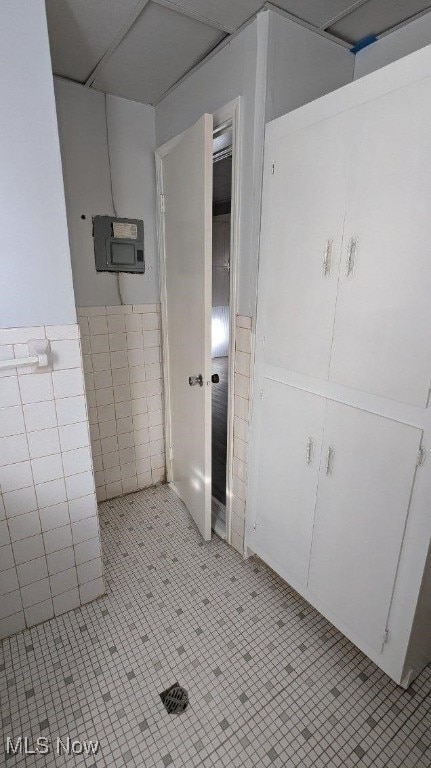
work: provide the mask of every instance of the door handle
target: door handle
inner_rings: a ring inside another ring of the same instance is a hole
[[[199,384],[200,387],[204,386],[203,385],[203,378],[202,373],[198,375],[190,376],[188,381],[190,386],[195,386]]]
[[[220,379],[218,374],[212,374],[211,378],[211,382],[214,384],[215,384],[219,383]]]

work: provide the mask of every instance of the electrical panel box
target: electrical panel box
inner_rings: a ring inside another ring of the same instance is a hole
[[[94,216],[93,221],[93,233],[96,271],[140,273],[145,273],[144,246],[144,224],[142,220],[111,217],[112,216]]]

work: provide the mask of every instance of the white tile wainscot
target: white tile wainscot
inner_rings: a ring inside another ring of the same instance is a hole
[[[244,532],[246,509],[247,472],[250,404],[251,394],[251,367],[253,343],[252,324],[252,318],[237,314],[236,321],[234,403],[234,446],[231,539],[232,546],[244,555]]]
[[[163,380],[161,363],[160,304],[145,304],[78,308],[78,319],[81,331],[86,389],[97,498],[101,501],[164,482],[166,476],[163,403]]]
[[[50,340],[53,359],[53,372],[37,373],[25,368],[11,368],[0,371],[0,637],[5,637],[84,604],[104,593],[103,569],[97,507],[94,482],[78,325],[0,329],[0,360],[28,357],[28,340],[46,338]]]

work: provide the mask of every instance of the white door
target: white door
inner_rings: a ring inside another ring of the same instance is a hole
[[[382,646],[415,473],[422,432],[418,429],[351,407],[328,401],[326,410],[322,457],[310,566],[309,589],[318,599],[323,611],[329,608],[329,617],[344,631],[364,640],[371,647],[380,652]]]
[[[265,380],[259,419],[260,423],[260,457],[258,469],[255,529],[250,547],[295,587],[306,588],[321,451],[325,399],[271,380]]]
[[[267,144],[265,150],[265,162],[259,278],[259,335],[265,337],[264,359],[267,364],[325,379],[328,377],[345,208],[350,116],[342,113]]]
[[[194,126],[157,152],[159,167],[159,184],[164,197],[162,219],[164,260],[162,272],[162,291],[165,349],[166,414],[168,466],[168,479],[189,510],[202,536],[207,540],[211,538],[211,309],[212,195],[212,145],[213,123],[212,116],[204,115]],[[188,377],[195,377],[190,385]]]
[[[354,127],[348,201],[330,373],[331,381],[398,401],[426,407],[431,377],[431,302],[430,213],[431,189],[431,80],[426,79],[355,108],[352,112]]]

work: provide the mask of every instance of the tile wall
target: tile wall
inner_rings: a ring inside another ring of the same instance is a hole
[[[51,344],[53,372],[37,373],[27,368],[9,368],[0,372],[0,637],[4,637],[86,603],[104,593],[103,568],[92,464],[78,325],[0,329],[0,359],[4,360],[28,356],[27,341],[48,338]]]
[[[234,402],[234,440],[233,483],[232,520],[231,540],[232,546],[243,554],[244,550],[244,537],[246,506],[247,474],[249,423],[251,392],[251,366],[253,342],[252,325],[252,318],[237,314],[236,323]]]
[[[162,368],[161,361],[160,304],[146,304],[79,308],[77,312],[81,333],[84,367],[97,498],[101,501],[163,482],[166,474],[165,459]]]

